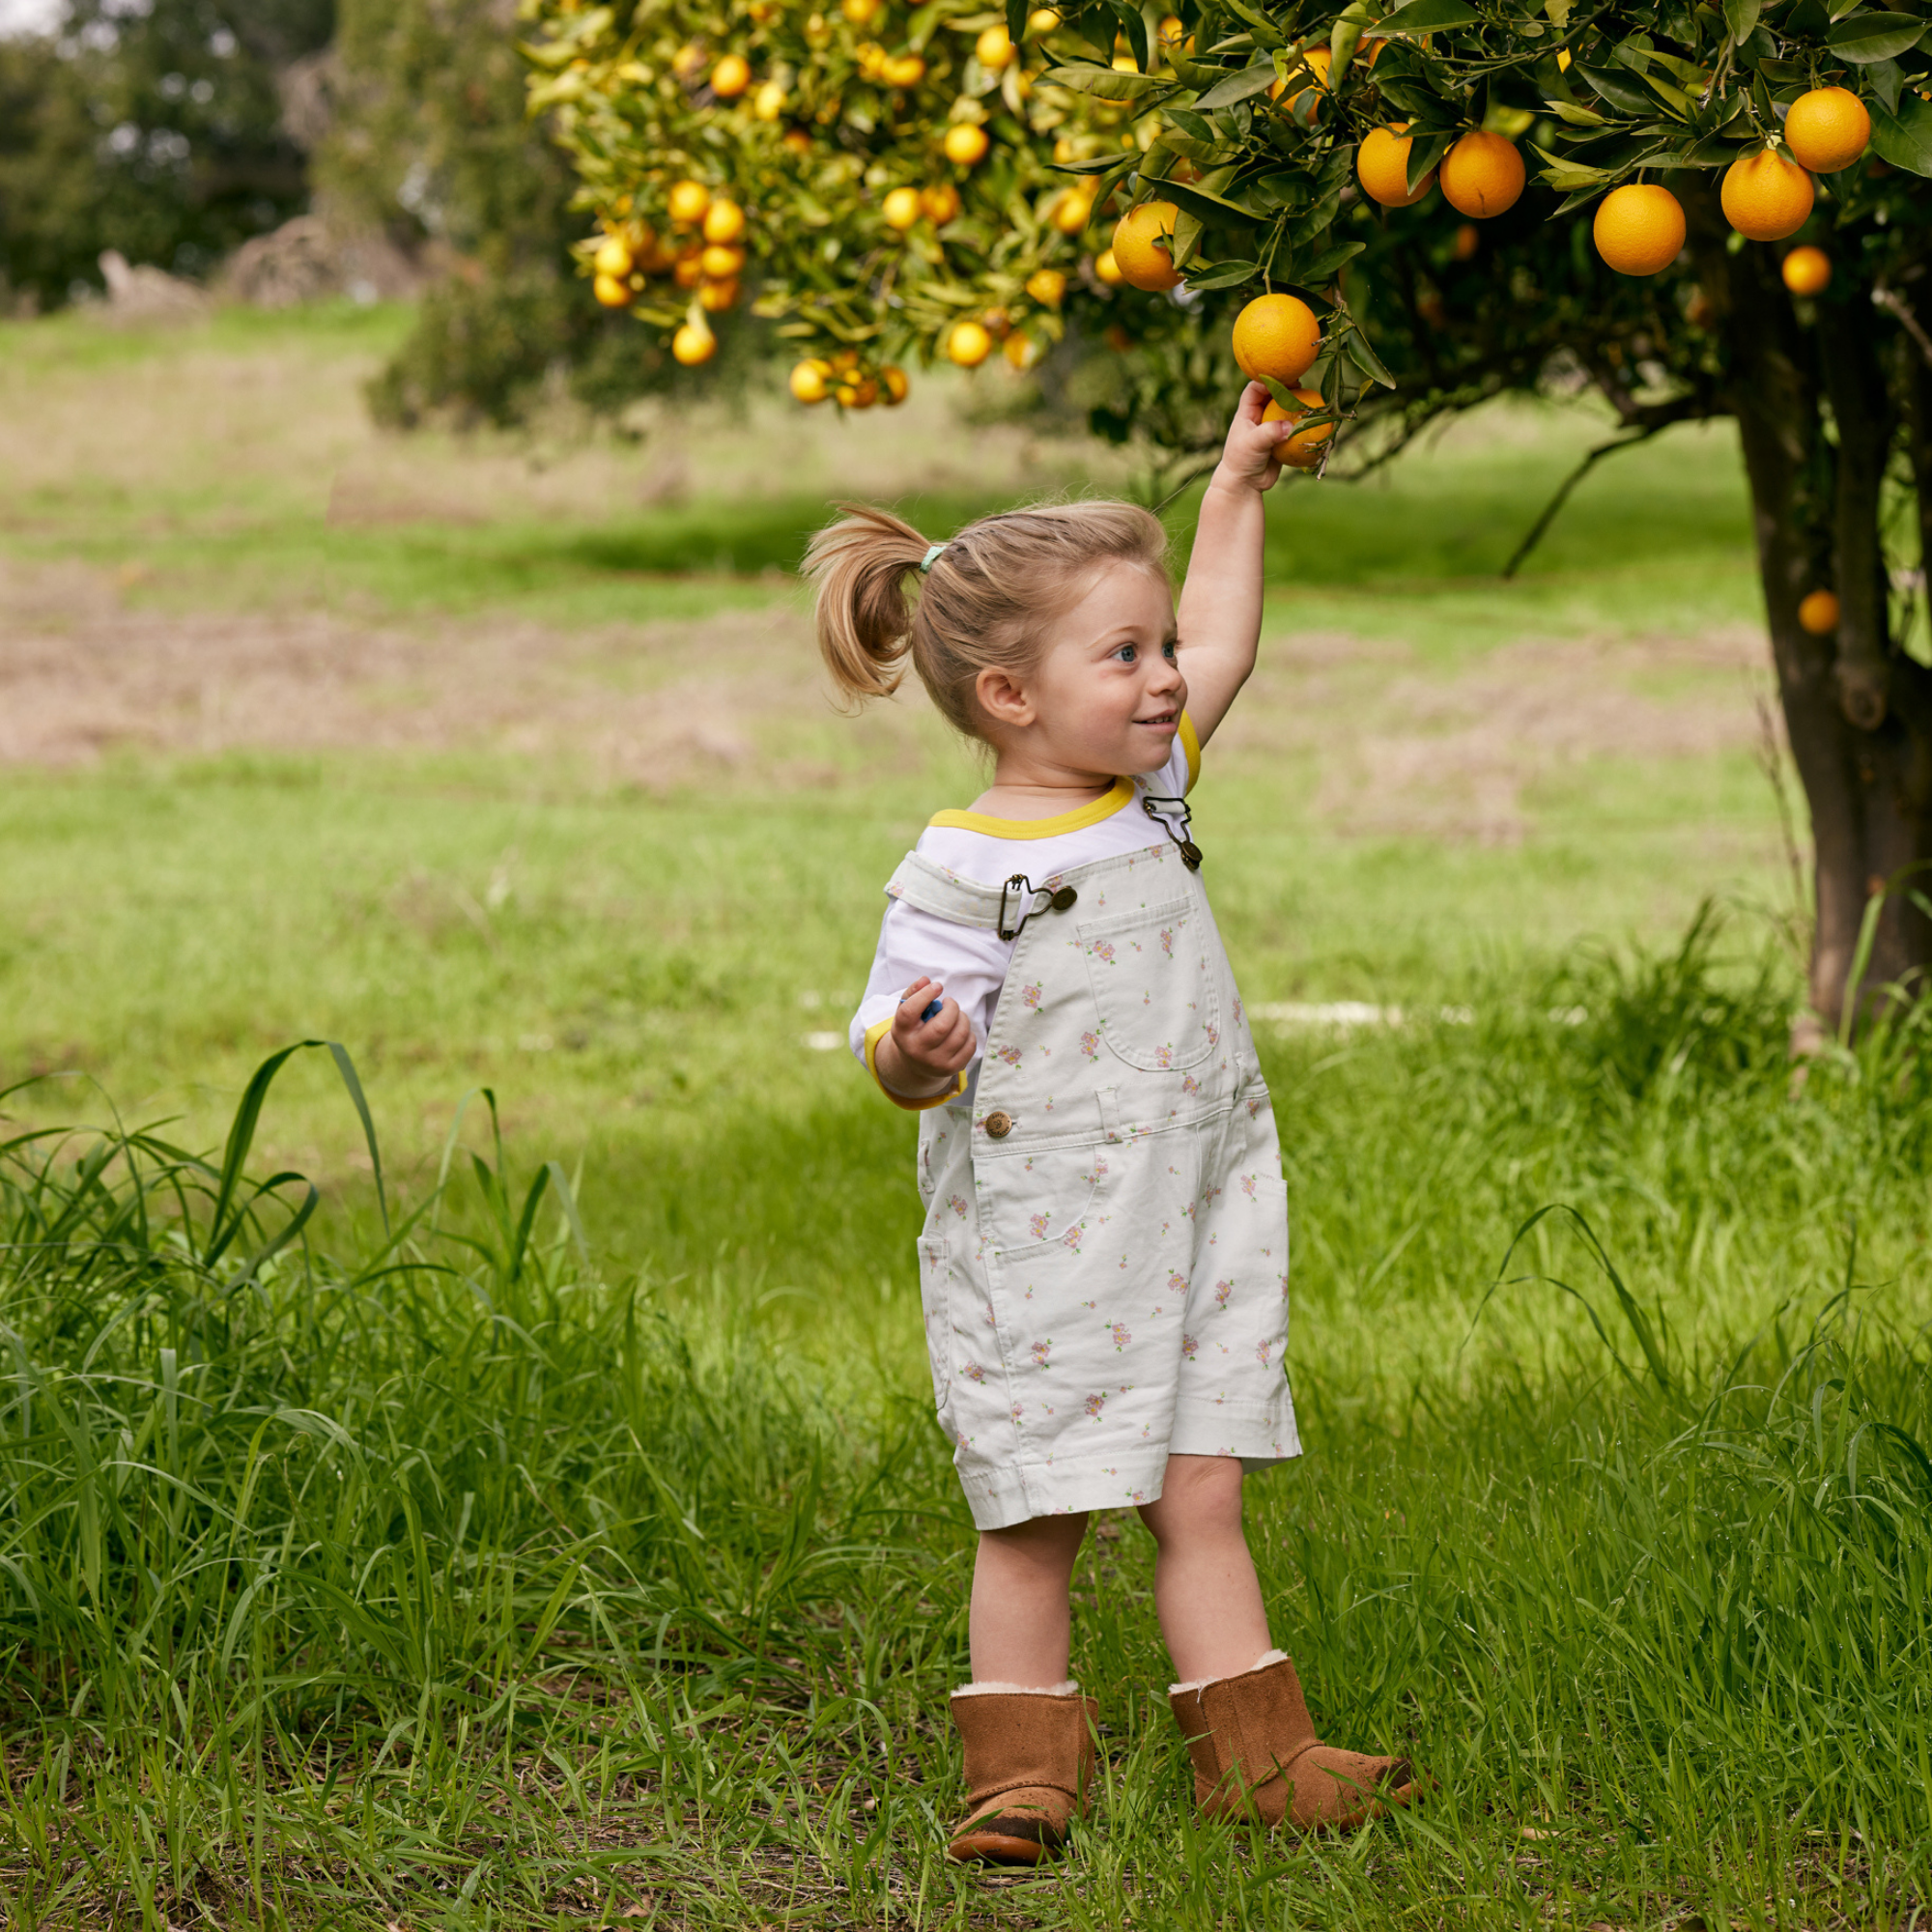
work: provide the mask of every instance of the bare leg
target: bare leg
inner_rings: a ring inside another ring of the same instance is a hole
[[[1070,1634],[1069,1585],[1072,1569],[1088,1522],[1085,1514],[1039,1518],[1005,1529],[980,1532],[970,1605],[969,1639],[975,1682],[1003,1682],[1028,1688],[1046,1688],[1065,1680],[1069,1672]]]
[[[1177,1676],[1181,1681],[1214,1680],[1249,1670],[1272,1647],[1263,1598],[1242,1525],[1242,1463],[1236,1458],[1173,1455],[1168,1462],[1161,1499],[1141,1507],[1140,1516],[1156,1540],[1155,1606]]]

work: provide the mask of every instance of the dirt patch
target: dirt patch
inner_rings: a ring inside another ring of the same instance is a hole
[[[184,617],[128,607],[115,574],[71,563],[38,568],[0,564],[0,764],[71,767],[118,751],[198,756],[236,751],[490,751],[568,763],[587,779],[660,787],[704,780],[803,787],[831,781],[840,768],[917,769],[940,735],[916,691],[850,724],[833,711],[798,597],[695,618],[570,630],[506,617],[384,625],[314,611]],[[1595,758],[1697,758],[1756,742],[1752,692],[1762,680],[1762,640],[1745,627],[1696,639],[1526,641],[1501,647],[1465,671],[1431,673],[1404,646],[1318,632],[1268,640],[1257,674],[1216,746],[1216,757],[1279,770],[1285,757],[1310,773],[1315,810],[1340,831],[1510,843],[1525,835],[1524,791],[1547,774]]]

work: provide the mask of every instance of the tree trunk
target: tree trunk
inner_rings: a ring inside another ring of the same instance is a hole
[[[1932,673],[1897,650],[1889,631],[1889,589],[1881,539],[1881,487],[1897,422],[1881,363],[1869,287],[1835,279],[1805,327],[1782,283],[1777,250],[1760,243],[1733,249],[1711,186],[1685,196],[1700,282],[1729,350],[1730,402],[1740,428],[1776,673],[1792,754],[1807,800],[1813,831],[1815,924],[1808,979],[1809,1013],[1794,1027],[1793,1049],[1804,1052],[1841,1027],[1847,1010],[1864,1017],[1900,994],[1916,996],[1932,957],[1932,926],[1912,894],[1932,895]],[[1813,637],[1798,622],[1799,602],[1814,588],[1835,589],[1841,606],[1836,635]],[[1857,986],[1850,984],[1869,902],[1886,895]],[[1932,394],[1921,369],[1915,422],[1932,432]],[[1921,477],[1932,477],[1932,443],[1914,439],[1926,456]]]

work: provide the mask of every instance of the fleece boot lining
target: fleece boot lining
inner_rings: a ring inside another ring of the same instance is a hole
[[[1252,1674],[1267,1668],[1276,1663],[1287,1661],[1286,1653],[1277,1649],[1271,1649],[1264,1654],[1246,1672],[1236,1674]],[[1210,1683],[1229,1680],[1218,1680],[1210,1678],[1182,1683],[1177,1683],[1170,1686],[1170,1695],[1194,1693],[1204,1690]]]
[[[989,1680],[973,1682],[954,1690],[951,1694],[955,1698],[993,1694],[1065,1697],[1079,1694],[1077,1681],[1067,1680],[1056,1685],[1041,1687]]]

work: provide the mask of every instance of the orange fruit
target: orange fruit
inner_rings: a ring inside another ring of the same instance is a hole
[[[1840,607],[1838,597],[1830,589],[1819,589],[1808,593],[1800,603],[1797,615],[1802,628],[1812,636],[1827,636],[1835,631],[1839,622]]]
[[[777,82],[769,81],[760,86],[753,98],[753,110],[755,119],[764,122],[774,122],[780,118],[786,100],[785,89]]]
[[[613,308],[628,306],[633,297],[627,279],[599,272],[593,279],[593,293],[596,300],[604,306]]]
[[[1801,167],[1767,149],[1739,159],[1726,170],[1721,185],[1720,202],[1723,214],[1734,230],[1754,241],[1776,241],[1794,233],[1810,216],[1815,194],[1810,178]]]
[[[880,10],[881,0],[841,0],[841,12],[845,19],[853,25],[863,27],[872,20]]]
[[[958,217],[961,210],[961,199],[956,188],[950,184],[941,184],[923,190],[920,197],[922,208],[936,227],[942,227]]]
[[[889,227],[902,232],[911,228],[919,219],[922,212],[921,197],[916,189],[902,186],[892,190],[885,197],[882,211],[884,219]]]
[[[595,252],[592,266],[599,276],[621,279],[632,271],[635,262],[632,250],[622,238],[612,235],[605,238]]]
[[[713,92],[722,99],[734,99],[743,94],[750,85],[751,71],[749,65],[741,55],[727,54],[716,63],[712,70],[710,81]]]
[[[668,198],[668,212],[672,222],[684,225],[696,224],[703,218],[711,201],[710,190],[697,181],[686,180],[673,185]]]
[[[799,156],[809,155],[811,150],[810,134],[803,128],[791,128],[781,138],[781,145],[793,154]]]
[[[1324,45],[1317,45],[1301,50],[1300,61],[1314,75],[1313,85],[1317,90],[1325,91],[1331,60],[1330,49]],[[1279,101],[1285,110],[1293,111],[1296,103],[1309,89],[1310,84],[1306,79],[1287,82],[1278,79],[1268,89],[1270,98]]]
[[[1320,327],[1312,310],[1299,298],[1282,294],[1270,294],[1253,299],[1243,307],[1233,327],[1232,341],[1235,359],[1243,374],[1251,379],[1268,378],[1291,384],[1298,381],[1315,360],[1320,351]]]
[[[1476,219],[1492,218],[1507,211],[1519,199],[1525,183],[1525,166],[1516,146],[1500,134],[1473,130],[1461,136],[1444,158],[1439,169],[1439,182],[1446,200],[1461,213]]]
[[[1831,258],[1820,247],[1804,244],[1790,250],[1781,266],[1782,278],[1789,292],[1802,297],[1816,296],[1827,287],[1832,277],[1833,268]]]
[[[905,371],[896,365],[885,365],[880,372],[880,382],[883,393],[882,399],[888,407],[895,407],[904,402],[909,394],[909,380]]]
[[[1043,307],[1057,308],[1064,298],[1067,279],[1062,271],[1050,269],[1042,269],[1030,277],[1025,284],[1026,294]]]
[[[1334,433],[1335,424],[1328,421],[1286,437],[1275,448],[1276,459],[1287,466],[1304,469],[1314,468],[1321,460],[1321,446]],[[1303,409],[1290,410],[1271,400],[1263,412],[1263,422],[1295,421],[1310,411],[1325,409],[1325,403],[1319,391],[1303,388],[1292,391]]]
[[[1452,245],[1452,257],[1458,261],[1467,261],[1476,254],[1480,246],[1480,232],[1473,223],[1465,222],[1458,227]]]
[[[975,54],[980,66],[990,71],[998,71],[1009,65],[1014,57],[1014,49],[1007,28],[1002,24],[988,27],[979,35],[975,47]]]
[[[734,306],[739,297],[739,284],[735,278],[722,281],[707,280],[701,283],[697,292],[700,305],[706,312],[723,312]]]
[[[1060,17],[1057,12],[1049,8],[1040,8],[1030,11],[1027,21],[1027,33],[1034,38],[1043,37],[1059,25]]]
[[[711,243],[705,247],[700,256],[700,270],[705,278],[715,281],[730,280],[741,272],[746,257],[743,248]]]
[[[830,364],[815,358],[801,361],[794,366],[788,378],[788,386],[795,399],[804,404],[813,405],[823,401],[830,392]]]
[[[701,68],[703,61],[703,50],[696,43],[689,43],[679,48],[672,57],[671,64],[674,73],[681,79],[687,79]]]
[[[1055,203],[1051,216],[1052,224],[1059,232],[1069,235],[1080,235],[1091,222],[1094,203],[1090,197],[1078,189],[1071,189],[1065,192]]]
[[[1009,335],[1003,346],[1003,354],[1009,364],[1017,371],[1024,372],[1036,364],[1044,353],[1040,345],[1036,339],[1022,331],[1015,331]]]
[[[926,63],[922,56],[915,54],[891,57],[882,66],[881,76],[888,86],[898,89],[916,87],[926,73]]]
[[[1124,281],[1124,276],[1121,270],[1114,250],[1110,247],[1094,258],[1094,269],[1096,278],[1107,287],[1120,287]]]
[[[746,231],[746,217],[743,209],[737,204],[727,199],[721,198],[710,203],[703,215],[702,232],[707,242],[719,244],[736,243]]]
[[[968,368],[976,367],[985,360],[992,349],[992,337],[986,328],[977,322],[965,321],[955,325],[947,337],[945,354],[957,365]]]
[[[1430,192],[1435,177],[1433,169],[1411,193],[1407,187],[1406,177],[1412,143],[1406,134],[1407,121],[1372,129],[1360,144],[1357,154],[1357,174],[1364,191],[1382,206],[1400,208],[1414,205]]]
[[[673,265],[673,275],[677,286],[682,289],[695,289],[702,276],[701,257],[703,251],[699,248],[693,248],[680,252]]]
[[[1111,252],[1122,280],[1147,292],[1158,292],[1177,287],[1182,278],[1163,242],[1170,242],[1179,211],[1172,202],[1149,201],[1132,209],[1116,225]]]
[[[716,352],[717,340],[711,329],[700,321],[686,323],[674,332],[671,348],[674,358],[684,366],[696,366],[709,360]]]
[[[1600,255],[1610,268],[1627,276],[1648,276],[1660,272],[1674,261],[1685,243],[1686,220],[1682,207],[1668,190],[1657,185],[1630,184],[1614,188],[1600,204],[1593,222],[1593,237]]]
[[[1812,173],[1833,173],[1851,165],[1863,153],[1871,135],[1871,118],[1857,95],[1846,88],[1835,86],[1811,90],[1790,105],[1784,125],[1784,139],[1794,160]]]
[[[988,151],[989,140],[982,128],[971,123],[957,123],[950,127],[944,138],[943,147],[948,159],[960,166],[971,167],[982,159]]]

